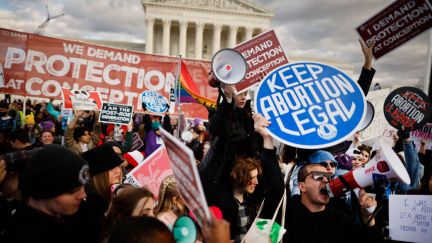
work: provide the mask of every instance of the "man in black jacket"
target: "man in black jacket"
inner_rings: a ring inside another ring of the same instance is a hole
[[[81,242],[85,237],[78,231],[76,227],[79,223],[74,216],[78,211],[82,200],[87,196],[84,190],[84,185],[89,179],[88,166],[84,160],[66,148],[56,145],[46,145],[33,156],[28,163],[23,173],[23,194],[27,199],[14,213],[4,234],[0,236],[0,242]]]
[[[362,189],[359,194],[359,204],[361,208],[362,218],[364,225],[356,224],[354,218],[346,214],[332,203],[327,191],[326,185],[329,181],[330,175],[323,166],[316,164],[309,164],[302,167],[298,174],[299,187],[301,195],[294,196],[288,200],[285,221],[285,227],[288,231],[284,236],[284,242],[368,242],[378,242],[382,240],[382,236],[379,232],[379,228],[375,227],[375,222],[368,210],[376,206],[376,200],[368,194]],[[276,180],[279,181],[279,186],[275,184],[272,186],[278,188],[278,195],[282,195],[284,189],[281,177]],[[268,208],[277,208],[274,199],[272,205],[264,205]],[[262,213],[262,218],[271,218],[272,215]],[[266,195],[266,197],[274,197],[274,195]],[[273,189],[270,194],[276,191],[277,189]]]

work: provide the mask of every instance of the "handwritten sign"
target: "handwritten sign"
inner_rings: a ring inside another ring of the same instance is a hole
[[[100,122],[116,124],[128,124],[130,121],[132,117],[133,113],[133,106],[107,103],[103,103],[99,118]]]
[[[342,142],[354,133],[364,118],[366,110],[364,95],[358,84],[346,74],[335,68],[324,64],[313,62],[299,62],[285,65],[275,69],[265,77],[259,86],[255,94],[255,110],[272,123],[268,128],[271,135],[282,143],[297,147],[308,149],[315,149],[327,147]]]
[[[432,196],[428,195],[390,195],[389,206],[389,222],[390,236],[392,240],[415,242],[431,242],[432,236]]]
[[[384,102],[390,91],[389,87],[385,89],[377,90],[373,91],[369,91],[368,96],[367,94],[366,100],[370,102],[374,107],[375,113],[374,118],[372,122],[366,129],[361,132],[361,138],[360,136],[361,141],[372,139],[376,137],[382,136],[384,132],[386,127],[389,125],[387,121],[384,116],[383,106],[384,108]]]
[[[243,55],[248,67],[247,72],[242,82],[235,85],[236,90],[240,93],[253,86],[261,80],[261,76],[263,73],[267,73],[278,67],[288,63],[288,59],[285,54],[274,30],[270,30],[240,44],[234,48],[237,51]]]
[[[173,174],[170,165],[170,160],[166,151],[166,147],[162,145],[149,156],[140,164],[128,173],[126,177],[125,183],[129,183],[140,187],[144,186],[152,192],[156,198],[158,197],[160,185],[164,178],[168,176]]]
[[[355,29],[369,47],[374,41],[376,44],[373,50],[373,56],[377,59],[402,45],[428,29],[432,26],[432,20],[431,16],[432,12],[432,8],[426,0],[399,0],[392,3],[377,14]]]
[[[161,127],[161,136],[167,148],[171,163],[171,167],[175,176],[180,194],[185,201],[188,207],[197,218],[198,222],[202,227],[204,223],[210,222],[210,214],[198,172],[194,156],[192,150],[185,145],[179,140],[163,129]]]

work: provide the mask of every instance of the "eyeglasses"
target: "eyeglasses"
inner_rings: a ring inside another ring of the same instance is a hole
[[[319,171],[312,171],[309,173],[300,180],[298,181],[300,182],[304,182],[305,179],[310,175],[312,175],[312,179],[314,179],[316,181],[323,181],[324,177],[325,179],[326,177],[329,182],[331,179],[332,173]]]
[[[318,164],[320,164],[320,165],[326,168],[328,167],[326,166],[330,166],[331,168],[335,168],[337,167],[337,163],[335,162],[329,162],[331,163],[326,162],[322,162]]]

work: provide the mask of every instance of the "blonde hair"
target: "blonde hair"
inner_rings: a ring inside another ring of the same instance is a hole
[[[174,202],[174,197],[180,199],[180,194],[178,190],[176,181],[174,176],[170,174],[170,176],[165,177],[160,186],[159,194],[158,199],[159,201],[157,206],[154,211],[156,215],[166,211],[171,210],[177,215],[181,215],[185,213],[185,211],[184,207],[178,207],[174,209],[175,206],[179,206]]]

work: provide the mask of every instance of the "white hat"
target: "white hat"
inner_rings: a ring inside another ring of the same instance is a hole
[[[129,164],[135,167],[143,162],[144,158],[144,152],[141,152],[137,150],[136,150],[134,151],[133,151],[126,153],[123,155],[123,159],[127,160]]]

